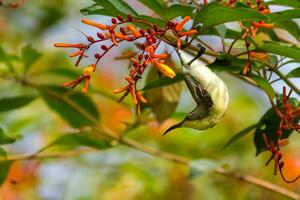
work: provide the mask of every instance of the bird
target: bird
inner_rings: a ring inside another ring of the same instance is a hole
[[[201,47],[201,49],[196,57],[191,56],[191,55],[183,50],[180,50],[177,52],[180,58],[182,67],[181,66],[184,81],[188,88],[190,92],[192,97],[196,104],[196,108],[195,108],[180,122],[170,127],[165,131],[163,135],[177,128],[186,127],[195,129],[200,130],[205,130],[211,128],[215,125],[220,122],[224,115],[227,109],[229,100],[229,96],[227,87],[223,80],[212,71],[209,67],[204,64],[198,59],[204,52],[205,48]]]

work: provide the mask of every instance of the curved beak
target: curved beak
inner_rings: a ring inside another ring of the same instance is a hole
[[[178,128],[182,127],[184,121],[183,121],[179,122],[179,123],[174,125],[170,127],[164,132],[163,137],[165,135],[172,130]]]

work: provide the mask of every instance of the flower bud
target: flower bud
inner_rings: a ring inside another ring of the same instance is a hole
[[[82,19],[82,21],[81,19],[82,23],[92,26],[96,27],[102,30],[106,30],[110,27],[109,26],[105,24],[99,23],[94,22],[87,19]]]
[[[190,20],[190,16],[187,16],[183,18],[181,22],[180,22],[175,26],[175,30],[178,32],[182,31],[184,25]]]
[[[105,37],[103,34],[98,32],[97,35],[97,37],[103,40]]]
[[[174,71],[168,66],[163,63],[159,62],[155,62],[155,65],[156,67],[161,73],[170,78],[174,78],[176,75]]]
[[[124,19],[122,16],[118,15],[117,18],[121,23],[122,21],[123,23]]]
[[[105,51],[109,48],[105,45],[101,45],[101,49],[103,49]]]
[[[129,14],[127,17],[129,21],[132,21],[132,15]]]
[[[284,162],[282,160],[279,164],[279,168],[282,169],[284,166]]]
[[[111,21],[114,25],[115,24],[117,23],[117,19],[116,18],[112,18]]]

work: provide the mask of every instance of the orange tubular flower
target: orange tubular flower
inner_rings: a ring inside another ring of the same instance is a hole
[[[147,103],[147,100],[141,95],[140,91],[137,91],[136,94],[140,102],[145,103]]]
[[[269,9],[265,9],[259,12],[266,15],[271,13]]]
[[[115,37],[125,40],[129,40],[129,38],[125,35],[121,34],[123,33],[116,32],[114,33]]]
[[[250,54],[250,58],[255,58],[259,60],[266,60],[268,57],[269,56],[265,53],[259,52],[255,52],[251,51]]]
[[[129,24],[128,26],[127,24],[127,29],[131,31],[132,34],[136,37],[140,37],[141,35],[141,34],[134,26]]]
[[[175,30],[179,32],[183,30],[183,26],[192,18],[189,16],[187,16],[183,18],[181,22],[180,22],[176,25]]]
[[[109,27],[108,25],[94,22],[87,19],[82,19],[81,22],[88,25],[93,26],[102,30],[106,30],[110,28]]]
[[[69,57],[75,57],[81,55],[83,55],[84,51],[83,50],[79,50],[79,51],[69,54]]]
[[[147,52],[151,54],[154,53],[154,49],[153,46],[149,46],[145,49],[146,51]]]
[[[108,32],[107,32],[103,35],[105,35],[105,38],[111,38],[113,36]]]
[[[90,80],[90,76],[86,76],[86,81],[85,79],[84,87],[82,89],[82,93],[86,94],[85,93],[87,92]]]
[[[134,93],[134,89],[133,86],[131,86],[129,91],[131,95],[132,99],[135,105],[136,104],[137,106],[138,103],[135,92]]]
[[[256,36],[257,30],[258,32],[258,27],[251,26],[250,29],[250,33],[253,38],[257,37]]]
[[[83,81],[86,77],[85,76],[81,76],[76,79],[72,81],[64,83],[62,86],[63,87],[69,87],[74,88],[75,87]]]
[[[176,45],[178,50],[182,49],[181,48],[181,39],[177,39]]]
[[[114,35],[112,35],[111,37],[111,41],[115,44],[114,45],[118,46],[119,44]]]
[[[83,44],[73,44],[59,43],[55,43],[54,45],[55,47],[68,48],[87,48],[87,45]]]
[[[89,65],[88,67],[84,68],[83,73],[86,77],[87,76],[91,74],[91,73],[95,71],[96,67],[94,64]]]
[[[245,66],[244,66],[243,70],[242,74],[243,72],[243,75],[246,75],[250,68],[250,63],[248,60]]]
[[[114,90],[113,93],[116,94],[126,91],[130,88],[130,84],[124,87],[120,88]]]
[[[251,24],[255,27],[259,27],[257,28],[262,27],[269,29],[272,29],[273,28],[273,24],[270,24],[262,22],[254,22]]]
[[[197,32],[197,30],[196,29],[192,29],[192,30],[185,32],[180,33],[180,36],[188,36],[194,34],[198,33]]]
[[[166,76],[170,78],[174,78],[176,75],[176,73],[168,66],[163,63],[159,62],[155,62],[155,65],[160,72]]]
[[[163,54],[158,54],[151,56],[154,58],[165,59],[169,57],[169,55],[165,53],[161,53]]]

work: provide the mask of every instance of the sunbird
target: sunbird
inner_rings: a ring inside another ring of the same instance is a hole
[[[220,122],[224,115],[226,111],[228,106],[229,98],[227,87],[223,80],[219,77],[208,67],[202,63],[198,58],[204,53],[205,50],[202,46],[201,49],[196,57],[194,57],[187,53],[182,50],[178,51],[179,56],[181,61],[183,77],[186,84],[193,98],[196,103],[196,108],[189,113],[187,115],[181,122],[172,126],[165,131],[164,135],[170,131],[177,128],[183,127],[194,128],[192,129],[203,130],[208,129]]]

